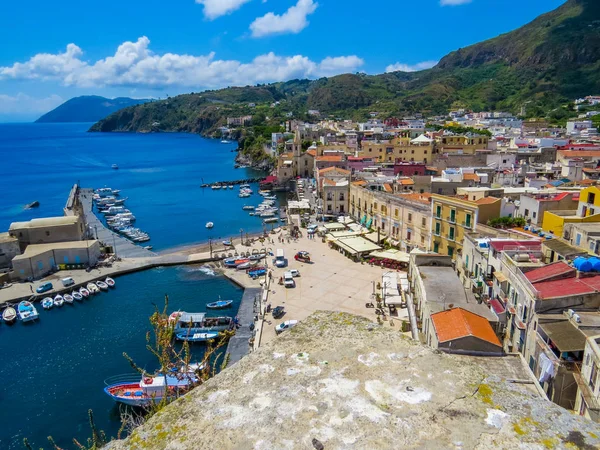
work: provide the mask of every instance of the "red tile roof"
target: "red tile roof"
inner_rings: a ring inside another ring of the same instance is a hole
[[[316,157],[317,162],[318,161],[335,162],[341,162],[342,160],[342,156],[340,155],[323,155],[325,156],[320,156]]]
[[[490,245],[494,250],[499,252],[503,251],[508,247],[525,247],[529,250],[541,250],[541,240],[493,240],[490,241]]]
[[[329,168],[324,168],[319,170],[319,174],[327,173],[333,171],[337,171],[341,173],[348,174],[352,173],[348,170],[336,167],[327,167]]]
[[[487,197],[480,198],[480,199],[475,201],[476,204],[481,205],[488,204],[492,204],[497,202],[501,199],[489,196]]]
[[[559,261],[533,270],[528,272],[524,273],[525,277],[532,283],[538,283],[544,281],[549,281],[559,277],[564,278],[568,275],[576,274],[576,269],[570,266],[563,261]]]
[[[306,153],[314,157],[316,157],[317,153],[315,149],[309,149],[311,150],[307,150]]]
[[[450,310],[437,313],[430,315],[438,338],[439,343],[443,343],[465,337],[473,336],[490,343],[501,347],[501,343],[492,328],[487,319],[483,317],[460,308],[455,308]]]
[[[429,205],[431,201],[431,194],[429,193],[408,193],[406,194],[397,194],[397,197],[411,201],[421,202],[422,203],[427,204]]]
[[[464,173],[463,176],[463,180],[480,182],[480,177],[475,173]]]
[[[393,190],[390,185],[391,184],[385,183],[383,185],[384,190],[389,193],[393,192]]]
[[[497,299],[493,299],[490,301],[490,305],[495,313],[497,314],[501,314],[505,312],[505,309],[502,303]]]

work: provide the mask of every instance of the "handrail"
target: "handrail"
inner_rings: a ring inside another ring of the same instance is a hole
[[[129,373],[131,374],[123,374],[112,376],[104,380],[105,385],[109,386],[120,383],[139,383],[142,378],[141,374],[135,374]]]

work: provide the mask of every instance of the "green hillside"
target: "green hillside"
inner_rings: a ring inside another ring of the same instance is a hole
[[[186,95],[125,109],[109,116],[95,125],[93,131],[130,131],[175,130],[209,133],[224,124],[227,116],[246,114],[258,115],[258,122],[276,123],[284,118],[286,112],[293,112],[296,117],[303,117],[309,109],[316,109],[325,115],[363,119],[373,110],[385,115],[398,115],[416,112],[443,114],[450,108],[460,106],[476,110],[507,110],[518,114],[523,106],[527,116],[539,117],[577,97],[600,93],[600,0],[569,0],[557,9],[541,16],[517,30],[448,54],[432,69],[411,73],[397,72],[378,75],[348,74],[314,80],[296,80],[266,85],[239,87]],[[250,102],[263,106],[254,110],[247,107]],[[275,109],[267,107],[271,102],[281,102]]]
[[[109,99],[101,96],[80,96],[71,99],[65,102],[36,120],[37,123],[79,122],[95,122],[114,112],[118,111],[129,106],[140,104],[149,101],[142,99],[134,99],[122,97],[113,99]]]

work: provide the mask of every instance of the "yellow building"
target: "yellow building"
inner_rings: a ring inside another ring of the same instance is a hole
[[[500,216],[501,199],[491,197],[487,197],[474,201],[467,200],[463,197],[454,197],[432,194],[432,210],[431,249],[437,253],[450,256],[455,259],[457,254],[462,253],[463,242],[465,233],[475,231],[477,223],[485,223],[489,220]]]
[[[577,210],[565,210],[545,211],[543,216],[542,229],[547,232],[552,233],[556,236],[563,237],[565,223],[593,223],[600,222],[600,190],[596,185],[580,190],[579,202]]]
[[[405,161],[412,161],[428,163],[432,161],[435,150],[435,142],[423,135],[415,139],[400,137],[393,139],[388,142],[362,141],[361,148],[358,152],[358,157],[369,158],[375,159],[379,162],[395,162],[396,160]]]
[[[465,135],[442,135],[439,139],[438,137],[437,146],[438,152],[444,154],[475,154],[477,150],[484,150],[488,148],[489,139],[486,135],[481,135],[469,133]]]

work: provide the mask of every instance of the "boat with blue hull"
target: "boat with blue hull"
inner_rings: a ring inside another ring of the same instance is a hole
[[[208,342],[214,340],[219,337],[219,332],[212,332],[196,333],[182,332],[176,334],[176,339],[181,341],[192,342]]]
[[[178,311],[172,313],[169,318],[169,322],[174,323],[174,334],[187,333],[192,334],[197,333],[216,332],[234,329],[234,321],[232,317],[223,316],[221,317],[207,317],[206,313],[191,313]]]
[[[17,310],[19,319],[23,322],[27,322],[36,320],[39,318],[39,314],[36,308],[31,302],[27,301],[21,301],[18,306]]]
[[[232,305],[233,301],[234,300],[221,300],[210,303],[206,305],[208,309],[223,309],[228,308]]]

